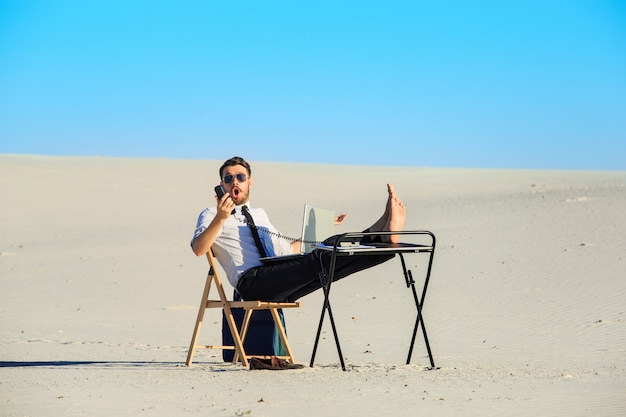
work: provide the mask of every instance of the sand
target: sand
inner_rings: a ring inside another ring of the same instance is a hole
[[[350,214],[338,232],[362,230],[382,214],[386,182],[392,182],[408,209],[407,230],[430,230],[438,237],[432,277],[424,307],[424,316],[437,369],[430,371],[423,340],[418,338],[410,365],[404,364],[416,311],[395,260],[341,281],[333,287],[333,307],[348,371],[342,372],[327,321],[314,367],[280,372],[254,371],[221,362],[218,351],[199,351],[191,368],[184,364],[207,269],[206,260],[193,254],[188,246],[199,212],[212,203],[220,161],[84,157],[80,158],[0,155],[0,415],[5,416],[321,416],[441,415],[472,416],[626,416],[626,172],[502,170],[377,167],[253,162],[253,204],[264,207],[284,235],[297,235],[304,202]],[[321,306],[321,293],[302,298],[303,308],[286,312],[287,329],[298,361],[308,366]],[[208,343],[219,342],[218,315],[208,317],[201,336]],[[417,277],[426,267],[420,258],[410,259],[409,266]]]

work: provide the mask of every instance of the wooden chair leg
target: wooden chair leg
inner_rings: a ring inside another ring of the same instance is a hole
[[[272,308],[270,310],[281,339],[284,345],[288,355],[291,363],[295,363],[294,355],[289,344],[285,329],[279,315],[277,309]]]
[[[248,360],[243,344],[242,339],[238,330],[230,307],[226,305],[224,308],[224,313],[235,344],[235,353],[233,361],[234,362],[241,360],[242,364],[246,367],[249,365]]]
[[[244,316],[240,333],[240,337],[243,345],[243,343],[245,343],[246,336],[248,331],[251,318],[253,311],[254,310],[248,309],[245,312]],[[233,357],[233,362],[238,362],[239,360],[239,352],[235,352],[234,359]],[[248,354],[244,354],[244,356],[246,355]]]
[[[196,345],[199,334],[201,328],[202,322],[197,320],[195,326],[192,338],[188,352],[186,363],[187,366],[191,366],[194,354],[195,354]]]
[[[190,344],[186,361],[186,365],[189,366],[191,365],[196,348],[197,342],[202,325],[203,320],[206,309],[206,305],[208,300],[209,292],[211,286],[213,275],[208,275],[206,281],[196,321]]]

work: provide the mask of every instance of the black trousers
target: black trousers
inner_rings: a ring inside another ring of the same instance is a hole
[[[292,302],[321,288],[323,280],[322,274],[328,274],[332,253],[329,251],[316,250],[301,257],[269,265],[264,265],[249,269],[243,273],[238,283],[237,290],[245,300],[258,300],[279,302],[283,301]],[[378,265],[394,257],[393,253],[389,255],[365,255],[337,256],[333,282],[359,271]]]

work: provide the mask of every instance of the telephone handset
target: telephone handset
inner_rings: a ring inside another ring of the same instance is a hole
[[[220,199],[226,194],[226,193],[222,185],[219,185],[214,187],[214,190],[219,200]],[[235,214],[236,210],[234,208],[231,213],[231,214]]]

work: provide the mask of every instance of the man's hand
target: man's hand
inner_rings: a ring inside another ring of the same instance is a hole
[[[337,216],[334,220],[334,225],[339,225],[343,223],[348,216],[349,215],[345,213]]]
[[[234,201],[230,198],[230,194],[226,193],[220,200],[216,195],[217,205],[217,213],[216,217],[218,217],[223,220],[227,219],[233,211],[235,207]]]

